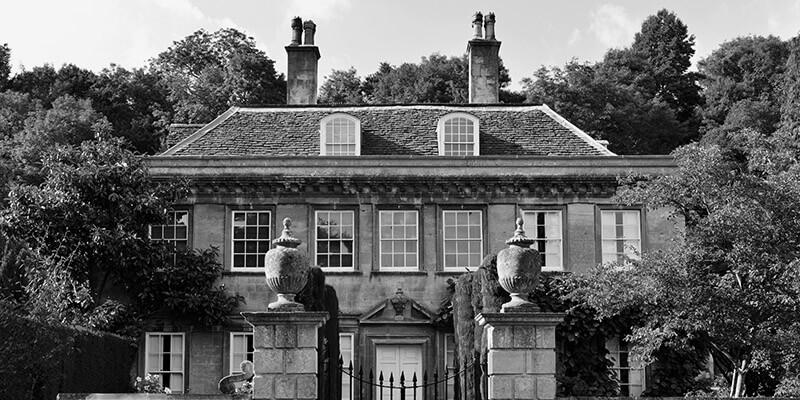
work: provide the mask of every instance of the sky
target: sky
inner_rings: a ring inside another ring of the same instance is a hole
[[[96,71],[114,64],[129,68],[142,66],[173,43],[202,28],[210,32],[229,27],[245,32],[274,60],[278,71],[286,71],[286,54],[284,48],[291,40],[290,19],[295,16],[317,23],[316,41],[322,57],[319,62],[320,81],[334,69],[356,68],[360,77],[374,73],[383,60],[397,66],[405,62],[419,62],[421,57],[436,53],[448,56],[462,55],[472,34],[471,17],[477,11],[496,13],[496,37],[502,42],[500,54],[513,80],[511,89],[520,90],[520,80],[542,66],[562,66],[572,59],[591,62],[600,60],[608,49],[628,46],[646,17],[664,8],[676,13],[695,37],[695,62],[707,56],[723,42],[740,36],[773,35],[786,39],[800,34],[800,0],[749,0],[727,1],[688,0],[625,0],[609,1],[571,0],[554,1],[528,0],[237,0],[24,0],[5,4],[0,15],[0,44],[7,43],[11,50],[12,74],[48,63],[56,67],[69,63]]]

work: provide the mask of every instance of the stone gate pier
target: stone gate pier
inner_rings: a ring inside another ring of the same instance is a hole
[[[295,311],[288,312],[272,311],[242,313],[247,322],[253,325],[254,366],[253,391],[253,399],[318,399],[318,330],[329,318],[328,312],[317,312]]]
[[[565,315],[553,313],[505,312],[507,313],[482,313],[475,318],[484,329],[488,350],[488,396],[489,400],[527,399],[550,400],[555,399],[556,389],[556,378],[555,328],[563,319]]]

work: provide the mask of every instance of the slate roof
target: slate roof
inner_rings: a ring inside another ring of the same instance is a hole
[[[164,144],[167,149],[173,146],[179,142],[183,140],[204,126],[203,124],[171,124],[168,129],[168,133],[165,139]]]
[[[514,105],[392,105],[370,106],[332,106],[312,105],[305,106],[233,107],[212,122],[183,138],[171,134],[174,144],[161,155],[180,156],[320,156],[320,121],[331,114],[344,113],[359,119],[361,124],[361,155],[405,155],[438,156],[437,126],[440,118],[451,113],[469,113],[480,121],[480,155],[533,156],[611,156],[616,155],[546,106]]]

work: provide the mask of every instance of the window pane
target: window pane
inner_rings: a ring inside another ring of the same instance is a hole
[[[233,218],[232,253],[234,268],[247,268],[256,269],[263,264],[263,257],[270,248],[271,230],[269,225],[271,220],[271,213],[268,211],[232,211]]]
[[[352,254],[356,251],[353,247],[354,217],[354,211],[317,211],[316,245],[317,261],[325,260],[319,264],[327,268],[352,268],[353,264],[352,259]]]
[[[482,220],[480,211],[444,211],[444,268],[462,270],[466,267],[475,267],[479,266],[483,255],[482,248]],[[448,221],[452,221],[452,226],[448,226]],[[448,235],[448,231],[452,232],[452,235]],[[452,214],[452,218],[447,217]]]
[[[474,123],[469,119],[462,117],[453,117],[443,122],[443,132],[441,132],[444,155],[451,156],[465,156],[474,155],[474,148],[476,136]]]

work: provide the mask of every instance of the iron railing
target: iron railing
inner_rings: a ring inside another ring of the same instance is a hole
[[[463,394],[468,392],[467,387],[469,379],[464,378],[472,371],[481,376],[485,370],[485,365],[473,364],[451,373],[446,368],[441,375],[436,370],[430,376],[425,370],[419,378],[415,371],[410,378],[406,377],[403,371],[397,378],[391,372],[387,378],[381,370],[376,377],[372,368],[366,373],[360,365],[356,371],[351,360],[345,367],[341,356],[334,365],[326,365],[325,371],[327,381],[331,384],[333,379],[348,380],[350,393],[341,393],[339,399],[360,400],[460,400],[464,398]],[[333,387],[329,383],[327,387]],[[329,395],[329,399],[335,398]],[[447,384],[452,381],[452,385]]]

